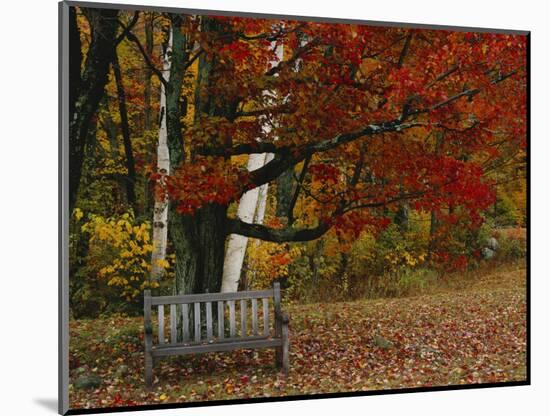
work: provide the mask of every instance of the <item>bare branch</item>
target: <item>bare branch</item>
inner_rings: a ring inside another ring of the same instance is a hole
[[[164,77],[161,71],[155,66],[139,40],[131,31],[126,32],[126,37],[131,41],[135,43],[138,48],[140,52],[144,58],[147,65],[152,71],[159,80],[164,86],[166,88],[168,88],[168,81]]]
[[[410,30],[405,39],[404,45],[400,55],[399,58],[397,65],[398,68],[402,68],[405,59],[409,49],[413,34],[414,33]]]
[[[408,112],[407,116],[416,115],[429,112],[438,109],[454,102],[464,97],[471,98],[483,91],[481,88],[469,88],[471,89],[466,89],[444,100],[425,108],[418,109]],[[500,75],[496,78],[491,81],[490,84],[493,85],[497,84],[503,81],[519,72],[519,69],[516,69],[505,74]]]
[[[425,88],[428,89],[430,88],[437,83],[441,81],[455,72],[459,69],[459,65],[452,65],[448,70],[439,75],[433,80],[429,83],[427,84]]]
[[[118,22],[121,27],[122,25],[123,31],[115,40],[115,45],[118,45],[127,35],[130,31],[136,24],[138,20],[140,11],[135,11],[135,12],[132,19],[128,25],[129,26],[124,26],[120,21]]]
[[[272,76],[279,72],[285,68],[290,66],[294,64],[300,57],[312,49],[320,43],[320,38],[316,37],[304,45],[297,48],[292,56],[287,60],[279,62],[278,64],[274,66],[265,73],[266,76]]]

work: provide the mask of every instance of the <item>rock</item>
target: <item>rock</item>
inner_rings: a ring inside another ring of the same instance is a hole
[[[116,375],[119,377],[121,377],[127,374],[129,370],[128,366],[123,364],[124,365],[120,365],[116,371]]]
[[[393,347],[393,343],[379,335],[375,335],[373,338],[373,341],[376,346],[383,349],[388,349],[392,347]]]
[[[496,238],[492,237],[489,237],[487,241],[486,247],[492,250],[493,251],[497,251],[498,249],[498,242]]]
[[[494,257],[495,253],[495,251],[489,248],[485,247],[482,250],[482,255],[484,259],[491,259]]]
[[[91,389],[98,388],[101,384],[101,379],[99,376],[95,375],[91,374],[93,375],[82,375],[77,378],[74,383],[74,387],[79,390],[86,389]]]
[[[75,373],[79,375],[83,374],[89,371],[88,368],[87,368],[83,366],[76,368]]]

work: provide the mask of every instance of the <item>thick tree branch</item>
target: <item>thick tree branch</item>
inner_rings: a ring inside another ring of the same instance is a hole
[[[246,223],[238,219],[227,219],[227,226],[228,234],[237,234],[252,238],[262,239],[260,240],[282,243],[282,242],[301,241],[310,241],[319,238],[331,228],[332,224],[328,223],[322,223],[315,227],[302,229],[296,229],[289,227],[281,229],[274,229],[263,225]]]
[[[384,201],[380,201],[351,206],[347,206],[341,205],[333,214],[330,221],[320,222],[317,226],[310,228],[295,229],[289,226],[281,229],[276,229],[259,224],[251,224],[244,222],[237,218],[231,218],[227,219],[227,230],[228,234],[239,234],[251,238],[255,238],[267,241],[280,243],[287,242],[310,241],[319,238],[331,229],[334,224],[333,219],[339,216],[356,209],[373,208],[378,208],[400,201],[408,199],[412,199],[422,195],[422,193],[412,193],[397,197]]]
[[[416,127],[428,125],[430,123],[418,122],[405,123],[398,119],[391,121],[369,125],[363,129],[354,132],[339,134],[330,139],[302,146],[295,146],[277,145],[273,143],[265,142],[256,142],[239,144],[229,148],[217,147],[201,147],[196,150],[197,154],[205,156],[222,156],[227,157],[245,154],[264,153],[274,153],[278,155],[285,156],[292,154],[297,163],[303,160],[306,156],[333,149],[341,145],[355,140],[361,137],[387,132],[397,132]]]
[[[388,132],[399,132],[414,127],[427,125],[425,123],[417,122],[403,123],[398,120],[394,120],[389,122],[369,125],[361,130],[344,134],[340,134],[330,139],[296,148],[283,146],[273,149],[271,152],[277,155],[271,162],[256,170],[250,172],[250,182],[248,185],[249,189],[272,181],[288,168],[304,160],[307,156],[333,149],[343,144],[348,143],[363,137]]]

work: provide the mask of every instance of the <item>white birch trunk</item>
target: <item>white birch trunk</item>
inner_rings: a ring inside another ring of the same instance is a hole
[[[262,224],[265,214],[267,200],[268,190],[268,184],[266,183],[260,187],[258,200],[258,204],[255,216],[254,223],[258,224]],[[279,46],[276,51],[276,59],[270,62],[270,66],[274,66],[278,64],[283,58],[283,47]],[[264,165],[270,162],[274,157],[274,153],[267,153],[265,157]],[[268,133],[271,131],[271,126],[267,124],[262,129]]]
[[[224,263],[221,292],[237,292],[249,237],[235,234],[231,234],[227,245]],[[237,216],[241,221],[249,223],[262,223],[265,213],[267,198],[268,184],[264,184],[245,193],[241,198],[238,209]],[[257,169],[272,160],[274,154],[250,154],[247,167],[249,171]],[[276,59],[270,62],[271,67],[276,65],[283,59],[283,49],[281,45],[276,51]],[[263,127],[264,131],[268,132],[272,128],[266,123]],[[264,92],[269,95],[269,92]]]
[[[151,257],[151,281],[158,281],[162,276],[164,269],[159,263],[165,260],[166,256],[168,225],[168,199],[166,195],[160,199],[156,198],[153,211],[153,236],[152,241],[153,249]],[[164,191],[166,175],[170,175],[170,166],[169,151],[167,141],[166,108],[166,93],[164,83],[161,82],[160,107],[160,124],[158,137],[157,154],[157,172],[161,175],[156,184]],[[172,32],[170,29],[169,41],[163,57],[163,75],[167,82],[170,77],[170,73],[171,63],[170,58],[172,47]]]
[[[231,234],[228,241],[224,262],[221,292],[236,292],[237,290],[248,241],[248,237],[236,234]],[[238,208],[237,217],[244,222],[253,223],[257,205],[260,187],[257,187],[248,191],[241,197]],[[250,172],[263,166],[265,161],[265,154],[251,154],[248,161],[247,168]]]
[[[266,183],[259,188],[259,193],[257,207],[255,216],[254,223],[258,224],[262,224],[265,214],[267,200],[268,190],[268,184]],[[274,158],[274,154],[268,152],[265,157],[264,165],[270,162]]]

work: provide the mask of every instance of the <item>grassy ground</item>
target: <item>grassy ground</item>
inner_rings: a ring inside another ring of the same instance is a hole
[[[290,373],[287,378],[277,373],[273,366],[274,354],[271,350],[205,354],[193,357],[174,357],[160,361],[155,367],[155,388],[149,393],[143,389],[143,351],[142,318],[121,318],[74,321],[70,324],[70,365],[72,383],[80,374],[95,374],[101,378],[101,386],[82,391],[70,384],[70,408],[88,408],[302,394],[371,390],[525,380],[526,374],[526,334],[525,269],[521,266],[509,266],[495,271],[462,277],[457,285],[449,278],[431,294],[414,297],[325,304],[293,305],[285,308],[291,316]]]

